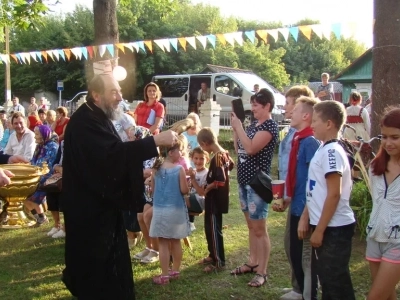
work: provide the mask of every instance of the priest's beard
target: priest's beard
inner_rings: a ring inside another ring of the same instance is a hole
[[[100,107],[106,115],[108,119],[112,120],[116,120],[120,119],[123,113],[123,112],[120,106],[119,106],[116,108],[113,107],[111,102],[104,97],[102,97],[101,100]]]

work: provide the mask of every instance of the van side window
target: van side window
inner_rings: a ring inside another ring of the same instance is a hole
[[[233,96],[233,92],[235,89],[236,88],[240,88],[239,84],[229,77],[225,75],[220,75],[215,77],[214,86],[216,91],[220,93]]]
[[[159,86],[162,93],[162,97],[171,98],[179,98],[183,96],[188,90],[189,86],[189,78],[187,77],[184,77],[180,78],[159,78],[155,80],[155,83]]]

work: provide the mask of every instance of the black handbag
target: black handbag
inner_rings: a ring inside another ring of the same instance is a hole
[[[46,180],[40,188],[41,191],[44,191],[50,193],[60,193],[62,189],[62,178],[61,174],[57,173],[55,173]]]
[[[263,199],[265,203],[271,203],[273,199],[272,186],[272,180],[268,174],[263,171],[259,168],[258,167],[256,171],[249,183],[250,187],[256,192],[259,197]]]

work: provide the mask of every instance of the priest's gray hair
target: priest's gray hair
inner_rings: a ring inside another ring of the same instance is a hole
[[[86,98],[86,101],[89,102],[94,102],[94,99],[92,93],[95,92],[100,94],[104,94],[105,90],[104,79],[101,77],[105,75],[95,75],[90,81],[88,85],[88,94]]]

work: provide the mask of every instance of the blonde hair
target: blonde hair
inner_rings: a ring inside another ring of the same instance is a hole
[[[303,104],[302,110],[304,111],[305,110],[311,112],[313,111],[313,107],[318,103],[320,102],[319,99],[315,98],[308,97],[304,96],[300,96],[296,101],[296,104],[300,103]]]
[[[178,136],[177,142],[171,147],[160,146],[159,149],[159,157],[157,157],[154,163],[153,168],[153,169],[158,170],[159,170],[162,165],[163,164],[165,159],[168,155],[169,152],[178,149],[182,151],[185,145],[185,140],[187,144],[187,140],[186,137],[181,134]]]
[[[193,120],[194,124],[196,127],[197,128],[201,129],[202,127],[201,121],[198,114],[197,114],[193,112],[192,112],[187,115],[186,119],[190,119]]]
[[[197,136],[197,139],[199,143],[204,143],[208,145],[218,144],[217,138],[213,130],[209,127],[205,127],[201,129]]]
[[[321,76],[322,79],[324,77],[328,79],[330,78],[330,75],[327,73],[322,73]]]
[[[170,130],[171,130],[180,134],[186,131],[190,128],[195,126],[193,119],[185,118],[187,119],[185,119],[178,121],[171,125]]]

